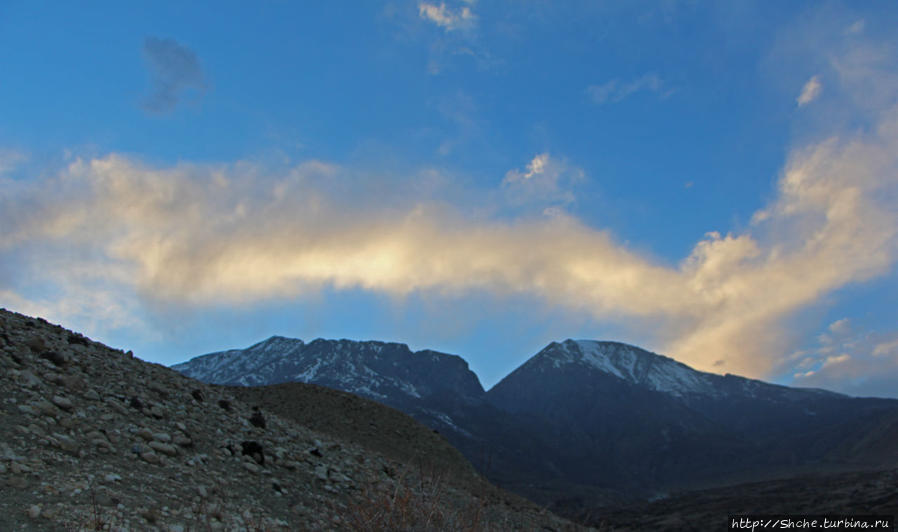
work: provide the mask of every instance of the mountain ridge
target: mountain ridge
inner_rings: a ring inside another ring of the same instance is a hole
[[[498,484],[535,501],[576,515],[579,510],[649,498],[672,490],[729,483],[735,479],[762,480],[802,471],[873,467],[898,460],[898,451],[890,443],[898,430],[898,399],[856,398],[824,390],[790,387],[738,376],[697,371],[676,360],[621,342],[570,339],[550,343],[486,391],[463,358],[430,350],[413,351],[401,344],[316,339],[308,344],[278,339],[244,349],[208,354],[173,367],[193,377],[222,384],[272,384],[297,379],[365,396],[401,410],[445,436],[480,472]],[[203,371],[197,361],[214,368],[217,354],[226,372]],[[253,358],[262,368],[259,373],[246,372]],[[274,344],[291,347],[279,356]]]

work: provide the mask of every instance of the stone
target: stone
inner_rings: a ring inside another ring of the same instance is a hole
[[[262,445],[255,441],[244,441],[241,443],[242,451],[242,455],[249,456],[255,460],[260,465],[265,465],[265,457]]]
[[[62,409],[66,411],[71,411],[74,406],[71,400],[62,396],[56,395],[51,398],[52,403]]]
[[[40,354],[40,358],[45,359],[49,361],[55,366],[60,367],[65,365],[68,361],[67,357],[63,354],[56,351],[46,351]]]
[[[167,443],[172,441],[172,437],[167,433],[158,432],[160,433],[152,433],[152,439],[159,442]]]
[[[53,404],[49,402],[44,399],[41,399],[31,404],[31,406],[44,415],[49,416],[55,417],[58,413],[57,408]]]
[[[153,432],[145,427],[142,427],[134,434],[145,441],[149,441],[153,440]]]
[[[171,456],[176,456],[178,452],[175,446],[157,441],[153,441],[149,442],[148,446],[154,450],[166,455]]]
[[[39,388],[43,382],[35,375],[31,371],[25,370],[19,373],[18,377],[18,381],[24,386],[28,388],[35,389]]]
[[[92,401],[96,401],[100,400],[100,396],[95,390],[91,388],[86,391],[83,395],[84,398]]]
[[[244,468],[251,472],[256,473],[260,472],[263,469],[256,464],[252,462],[244,461],[243,464]]]
[[[54,433],[52,437],[51,443],[55,441],[55,446],[66,452],[71,453],[77,453],[79,446],[76,441],[72,438],[64,434]]]
[[[41,506],[39,505],[31,505],[28,509],[27,511],[28,515],[31,519],[36,519],[40,517],[41,513]]]
[[[266,420],[263,414],[259,411],[255,411],[249,419],[250,422],[253,426],[264,429],[266,428]]]
[[[328,473],[327,466],[323,465],[317,465],[314,471],[315,476],[319,479],[324,481],[328,481]]]
[[[80,393],[84,391],[87,387],[85,380],[81,377],[77,375],[66,375],[61,377],[61,384],[67,389],[71,391]]]
[[[140,457],[145,461],[152,464],[159,464],[161,461],[161,457],[154,452],[150,451],[140,453]]]

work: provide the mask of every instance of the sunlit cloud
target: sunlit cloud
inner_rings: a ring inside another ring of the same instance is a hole
[[[571,186],[586,173],[555,153],[536,153],[496,180],[496,196],[539,207],[522,215],[472,215],[466,201],[439,201],[440,193],[409,194],[405,187],[394,187],[395,203],[373,201],[353,175],[363,171],[316,159],[283,169],[251,163],[153,165],[123,154],[76,159],[57,173],[0,190],[0,262],[15,265],[15,275],[0,278],[0,305],[39,310],[48,316],[93,314],[115,326],[131,327],[144,308],[240,306],[269,301],[305,301],[322,290],[359,290],[402,299],[414,293],[436,299],[469,295],[525,296],[570,313],[591,315],[595,320],[638,323],[646,345],[698,368],[759,377],[787,373],[804,385],[831,384],[838,375],[858,377],[887,373],[897,363],[892,336],[872,339],[865,346],[850,343],[851,322],[837,320],[821,334],[820,346],[793,357],[784,356],[794,348],[786,321],[800,310],[817,305],[837,289],[888,273],[898,254],[898,115],[895,105],[881,107],[869,128],[816,141],[790,151],[770,199],[741,231],[707,233],[677,265],[632,250],[604,228],[590,226],[562,208],[576,199]],[[876,72],[867,53],[858,68],[850,55],[839,58],[839,77],[849,89],[857,76]],[[365,181],[369,187],[390,189],[391,183]]]
[[[822,85],[819,79],[819,76],[813,76],[804,85],[800,94],[796,100],[798,106],[800,107],[808,104],[815,100],[822,92]]]
[[[453,10],[445,5],[444,1],[438,4],[426,2],[419,2],[418,9],[420,17],[433,23],[447,31],[472,28],[476,21],[476,17],[470,6],[474,2],[465,2],[469,4]]]

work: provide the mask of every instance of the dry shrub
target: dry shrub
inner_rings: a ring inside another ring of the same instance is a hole
[[[446,530],[477,531],[488,528],[483,521],[484,503],[471,501],[469,495],[460,496],[445,484],[443,474],[419,469],[418,474],[413,474],[407,467],[390,481],[367,482],[359,494],[348,503],[342,517],[343,523],[348,529],[363,531],[381,531],[385,530],[408,531]]]

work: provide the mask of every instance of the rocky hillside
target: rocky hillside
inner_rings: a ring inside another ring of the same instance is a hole
[[[822,474],[806,474],[791,478],[752,483],[688,492],[648,503],[609,509],[599,514],[584,517],[600,530],[628,531],[665,530],[684,532],[727,529],[726,515],[757,515],[761,514],[822,515],[837,513],[843,515],[898,516],[898,469],[887,470]]]
[[[264,395],[238,398],[230,389],[200,383],[167,368],[139,360],[129,352],[113,349],[44,321],[0,309],[0,487],[0,530],[140,530],[455,529],[492,530],[571,529],[575,527],[528,503],[483,484],[468,468],[457,475],[443,474],[439,468],[416,466],[351,438],[351,433],[306,426],[300,416],[282,417],[272,410]],[[407,419],[402,427],[414,441],[436,436]],[[338,419],[339,413],[321,412],[323,418]],[[392,412],[376,419],[390,419]]]

